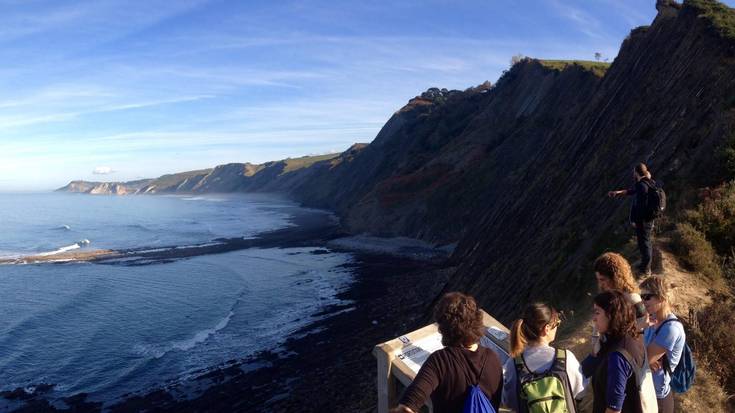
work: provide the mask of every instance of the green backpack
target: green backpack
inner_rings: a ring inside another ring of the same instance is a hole
[[[571,389],[566,369],[566,349],[556,349],[556,357],[551,367],[545,372],[534,373],[528,369],[522,354],[514,358],[518,382],[518,398],[521,413],[576,413],[576,408],[574,399],[571,394]]]

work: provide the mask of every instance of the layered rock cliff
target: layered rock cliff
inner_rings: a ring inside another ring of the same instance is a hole
[[[635,29],[624,42],[618,56],[603,78],[596,84],[576,90],[575,94],[585,94],[584,102],[571,111],[558,112],[544,102],[524,121],[553,122],[553,127],[540,127],[547,132],[542,140],[537,133],[516,134],[514,145],[531,148],[525,157],[507,165],[503,189],[485,191],[483,205],[472,210],[476,221],[459,243],[454,258],[459,266],[450,288],[462,289],[478,295],[490,310],[508,318],[524,299],[550,299],[549,290],[561,295],[575,295],[592,278],[583,270],[590,269],[591,259],[608,247],[611,236],[625,229],[628,203],[605,199],[606,190],[629,186],[632,167],[638,162],[646,162],[658,181],[668,187],[673,205],[682,199],[682,188],[712,185],[721,177],[717,167],[717,154],[732,134],[735,100],[735,42],[709,14],[715,6],[732,20],[734,11],[711,1],[686,1],[683,7],[664,7],[650,27]]]
[[[276,191],[287,193],[307,205],[334,209],[350,231],[415,237],[439,244],[458,243],[452,260],[458,269],[447,288],[464,290],[478,296],[484,307],[505,322],[525,299],[559,300],[589,283],[588,270],[591,258],[608,246],[610,238],[624,233],[628,203],[605,199],[607,190],[628,186],[632,167],[644,161],[668,190],[673,206],[684,197],[684,188],[709,185],[722,178],[717,163],[719,150],[731,136],[735,111],[735,12],[712,0],[688,0],[683,6],[659,1],[659,14],[650,26],[633,29],[611,66],[592,62],[539,61],[528,58],[513,66],[495,85],[484,84],[464,91],[431,90],[413,99],[391,117],[371,144],[354,146],[338,156],[274,162],[261,165],[231,164],[164,180],[167,185],[152,180],[130,190],[77,182],[71,184],[70,190],[148,193],[181,192]],[[550,288],[560,293],[549,298]]]

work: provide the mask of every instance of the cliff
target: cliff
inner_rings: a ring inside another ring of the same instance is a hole
[[[707,186],[719,182],[722,176],[717,167],[717,154],[730,136],[733,124],[735,81],[735,44],[732,37],[723,34],[716,20],[708,16],[706,7],[719,6],[715,1],[686,1],[683,8],[671,7],[659,13],[651,27],[635,29],[623,43],[617,58],[599,82],[585,86],[566,83],[561,90],[575,89],[574,95],[583,97],[583,103],[568,111],[558,111],[546,101],[554,95],[547,94],[539,106],[524,121],[547,126],[515,134],[513,145],[524,149],[523,154],[505,166],[506,179],[493,181],[492,186],[502,185],[502,190],[484,190],[482,204],[472,210],[475,222],[460,242],[454,256],[459,266],[449,288],[465,290],[478,295],[493,313],[508,320],[521,301],[548,298],[548,291],[557,291],[555,299],[576,294],[591,282],[587,270],[593,257],[611,246],[612,238],[625,234],[628,203],[605,200],[606,190],[630,186],[630,171],[637,162],[646,162],[658,181],[666,185],[673,205],[683,202],[686,188]],[[733,17],[731,8],[720,11]],[[492,165],[484,165],[482,169],[492,170]]]
[[[326,161],[338,157],[339,153],[324,155],[292,158],[260,164],[242,163],[234,163],[219,165],[214,168],[164,175],[154,179],[147,179],[124,182],[101,182],[73,181],[55,191],[93,194],[99,195],[158,194],[174,194],[248,192],[283,191],[291,185],[292,175],[284,176],[311,166],[318,162]]]
[[[62,189],[90,193],[184,193],[250,191],[283,191],[306,205],[336,210],[348,231],[414,237],[438,244],[458,243],[451,261],[457,268],[447,288],[465,290],[477,296],[487,310],[506,323],[521,303],[538,297],[549,300],[548,290],[562,291],[552,299],[559,302],[590,285],[589,267],[592,257],[611,245],[612,240],[624,238],[628,204],[605,199],[606,190],[628,186],[633,165],[646,161],[658,181],[664,183],[674,208],[685,201],[689,190],[723,181],[718,156],[731,135],[735,110],[735,13],[714,0],[689,0],[682,5],[659,2],[659,13],[651,25],[632,30],[613,63],[523,60],[516,64],[492,86],[488,83],[459,92],[433,88],[414,98],[392,116],[370,144],[355,145],[342,154],[271,162],[262,165],[228,164],[209,170],[166,176],[140,184],[88,183],[74,182]]]

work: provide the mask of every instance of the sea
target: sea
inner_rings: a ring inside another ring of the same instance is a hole
[[[297,248],[253,248],[133,266],[114,261],[106,263],[72,262],[0,265],[0,392],[22,389],[30,393],[40,385],[51,386],[46,396],[54,406],[64,407],[63,398],[86,392],[89,400],[110,404],[132,394],[139,394],[188,379],[207,370],[252,357],[265,350],[275,351],[293,333],[318,319],[320,311],[333,304],[343,304],[337,296],[351,284],[350,264],[355,258],[349,253],[326,250],[316,245]],[[291,226],[294,214],[326,214],[322,211],[306,210],[283,198],[267,195],[151,196],[98,196],[62,193],[0,194],[0,259],[83,249],[152,249],[203,245],[222,238],[254,237],[261,233]],[[0,397],[0,411],[11,411],[20,402]]]

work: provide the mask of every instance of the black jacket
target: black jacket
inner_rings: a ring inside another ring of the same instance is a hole
[[[647,208],[648,192],[656,187],[655,181],[648,178],[644,178],[635,183],[633,188],[627,190],[627,195],[634,195],[634,198],[630,214],[630,221],[633,223],[640,223],[653,221],[648,216]]]

